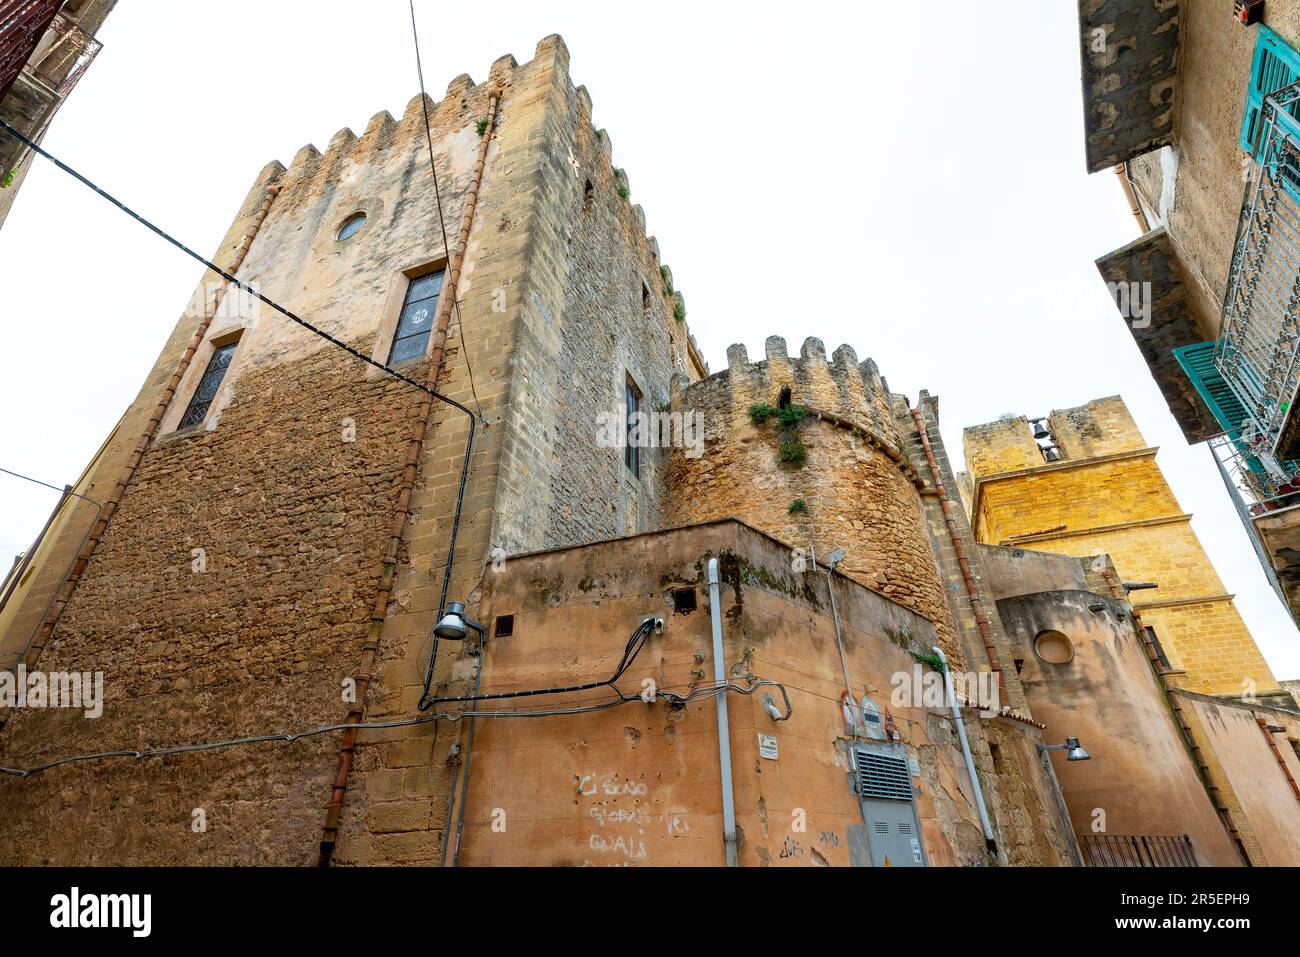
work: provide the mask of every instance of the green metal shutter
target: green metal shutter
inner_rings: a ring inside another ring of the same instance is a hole
[[[1254,156],[1264,97],[1300,80],[1300,56],[1273,31],[1261,24],[1257,28],[1259,32],[1253,59],[1240,138],[1240,146]]]
[[[1209,341],[1173,349],[1173,354],[1209,410],[1225,431],[1239,428],[1248,418],[1247,410],[1228,385],[1220,372],[1212,363],[1217,341]]]

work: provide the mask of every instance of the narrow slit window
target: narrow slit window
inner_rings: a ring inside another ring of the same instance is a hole
[[[202,376],[178,427],[182,429],[200,424],[204,421],[233,357],[237,343],[231,342],[216,348]]]
[[[423,356],[427,350],[438,300],[443,284],[444,271],[438,270],[413,279],[408,287],[388,361],[393,364]]]
[[[640,415],[641,394],[635,383],[628,377],[625,388],[627,392],[625,396],[627,420],[627,430],[625,446],[625,464],[635,477],[639,477]]]

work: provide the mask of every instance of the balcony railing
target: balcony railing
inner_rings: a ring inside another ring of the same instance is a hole
[[[1254,170],[1247,185],[1235,241],[1214,361],[1272,454],[1300,458],[1300,439],[1292,413],[1300,380],[1300,119],[1300,82],[1265,98]]]
[[[63,98],[70,92],[101,48],[103,44],[64,15],[60,14],[55,17],[28,65],[30,72]]]
[[[1197,862],[1192,842],[1189,836],[1168,836],[1087,834],[1080,837],[1080,845],[1087,867],[1197,867]]]
[[[1300,502],[1300,463],[1279,459],[1273,454],[1270,442],[1249,426],[1243,429],[1232,430],[1211,438],[1209,443],[1221,470],[1245,515],[1254,518]]]

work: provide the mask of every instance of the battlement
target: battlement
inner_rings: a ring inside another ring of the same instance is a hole
[[[903,464],[908,461],[890,409],[888,385],[871,358],[860,362],[853,347],[844,343],[828,359],[823,341],[811,336],[804,341],[797,357],[789,356],[785,339],[773,335],[765,340],[765,359],[751,362],[744,344],[734,344],[727,349],[728,368],[689,385],[682,376],[673,378],[674,408],[704,412],[706,440],[717,438],[737,417],[749,418],[751,406],[766,405],[778,408],[786,404],[804,407],[811,417],[835,426],[853,430]]]

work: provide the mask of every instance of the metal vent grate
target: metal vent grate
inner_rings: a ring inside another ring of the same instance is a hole
[[[889,834],[889,827],[888,822],[875,821],[873,824],[875,832],[879,834]]]
[[[900,834],[908,835],[912,834],[912,827],[910,823],[904,822],[900,822],[898,825],[898,830]]]
[[[876,798],[911,801],[913,796],[908,764],[905,758],[858,750],[856,754],[858,774],[859,795],[864,798]]]

